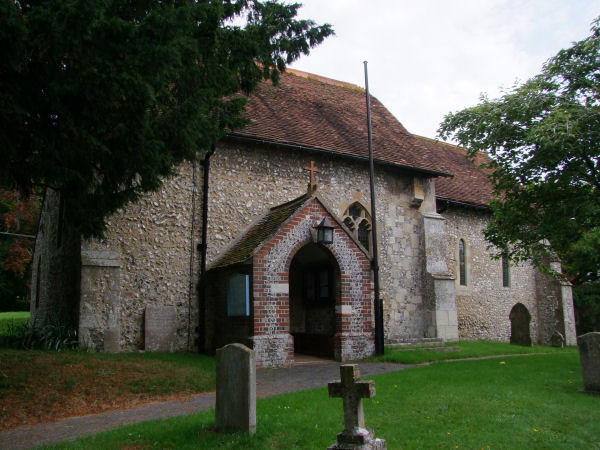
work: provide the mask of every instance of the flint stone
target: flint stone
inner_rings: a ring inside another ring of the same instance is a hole
[[[256,365],[254,351],[239,343],[227,345],[216,351],[216,408],[215,412],[217,432],[233,432],[240,431],[252,434],[256,431]]]
[[[600,393],[600,332],[591,332],[578,337],[578,342],[582,372],[583,382],[585,391]]]

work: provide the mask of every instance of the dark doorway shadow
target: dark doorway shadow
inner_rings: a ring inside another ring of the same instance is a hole
[[[297,252],[291,263],[289,276],[290,288],[290,332],[294,339],[294,353],[330,358],[334,358],[334,336],[336,332],[336,321],[335,306],[338,301],[339,291],[339,269],[334,257],[328,249],[322,246],[312,243],[305,246]]]

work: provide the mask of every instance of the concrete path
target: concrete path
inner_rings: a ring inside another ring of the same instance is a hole
[[[0,449],[20,449],[69,440],[126,425],[144,421],[190,414],[212,408],[215,404],[215,392],[209,392],[193,396],[184,400],[148,403],[134,408],[68,418],[55,422],[32,425],[26,425],[0,432]],[[314,358],[299,358],[297,364],[289,368],[257,370],[257,397],[262,398],[274,395],[324,386],[330,381],[339,379],[339,363],[333,361]],[[364,379],[372,375],[404,369],[411,366],[398,364],[376,363],[359,363],[361,378]]]

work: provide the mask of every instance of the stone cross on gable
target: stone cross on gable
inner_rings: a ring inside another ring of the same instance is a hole
[[[310,172],[310,185],[309,185],[311,192],[315,190],[316,185],[315,178],[315,173],[321,173],[319,172],[321,171],[314,166],[314,162],[315,161],[311,160],[310,165],[310,167],[304,167],[304,170],[306,170]]]
[[[374,381],[358,381],[360,378],[359,366],[354,364],[340,366],[341,382],[332,382],[328,384],[329,394],[330,397],[339,397],[343,398],[344,417],[345,427],[346,431],[351,431],[357,428],[365,428],[362,398],[370,398],[375,396],[375,388]]]

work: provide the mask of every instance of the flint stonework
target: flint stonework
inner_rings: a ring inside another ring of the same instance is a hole
[[[252,434],[256,431],[256,365],[254,351],[241,344],[236,343],[224,346],[216,351],[216,427],[218,432],[233,432],[240,431]]]
[[[583,382],[585,391],[600,393],[600,332],[591,332],[578,337],[578,342],[582,372]]]

